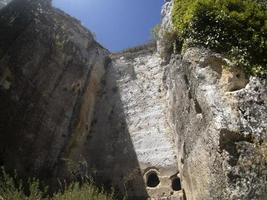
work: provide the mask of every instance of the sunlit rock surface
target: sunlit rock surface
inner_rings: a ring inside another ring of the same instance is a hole
[[[97,106],[95,110],[95,116],[87,146],[88,150],[89,168],[94,168],[98,177],[103,182],[110,181],[111,185],[116,185],[123,191],[125,186],[128,198],[133,199],[139,198],[144,199],[147,195],[154,198],[171,197],[174,192],[171,186],[173,177],[177,176],[178,172],[176,158],[173,136],[166,119],[167,110],[166,91],[163,86],[164,80],[164,67],[160,66],[162,61],[156,51],[147,51],[145,46],[135,52],[128,51],[121,54],[113,55],[113,61],[107,70],[105,78],[102,82],[102,89],[97,100]],[[158,183],[156,180],[150,184],[149,176],[154,173],[158,176]],[[96,156],[90,156],[91,153]]]
[[[267,101],[266,80],[262,80],[252,77],[248,79],[241,70],[231,70],[225,67],[227,64],[222,57],[204,49],[193,48],[187,50],[183,57],[177,56],[172,58],[169,65],[168,79],[166,85],[169,89],[169,118],[173,126],[173,130],[178,151],[177,156],[178,164],[183,188],[188,199],[196,200],[203,199],[266,199],[266,171],[267,167],[266,158]]]
[[[254,77],[249,77],[240,69],[233,65],[221,55],[202,48],[190,48],[185,50],[182,55],[173,55],[167,59],[169,60],[166,69],[166,86],[168,89],[169,118],[175,139],[177,151],[177,158],[181,181],[181,184],[187,199],[192,200],[207,200],[228,199],[235,200],[239,199],[246,200],[262,200],[267,199],[267,189],[266,185],[267,171],[266,149],[267,143],[267,85],[266,80]],[[172,2],[167,2],[164,7],[162,28],[161,33],[172,28],[169,22]],[[160,35],[160,39],[158,43],[158,48],[159,52],[166,47],[164,41],[164,35]]]

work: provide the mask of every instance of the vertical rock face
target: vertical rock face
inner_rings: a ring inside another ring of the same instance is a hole
[[[266,151],[267,141],[267,99],[266,80],[262,80],[254,77],[247,77],[242,70],[235,67],[229,67],[229,62],[220,55],[206,49],[196,48],[189,48],[181,55],[176,55],[171,58],[166,69],[166,87],[168,88],[169,118],[174,134],[177,151],[177,156],[178,166],[184,191],[188,200],[227,199],[235,200],[240,199],[248,200],[253,199],[267,199],[267,187],[266,189],[267,169]],[[165,6],[164,14],[167,20],[170,19],[171,6]],[[163,26],[170,26],[171,23],[164,22]],[[164,42],[160,42],[159,45],[164,45]],[[164,47],[160,47],[159,50],[164,49]],[[164,40],[163,36],[160,40]]]
[[[51,2],[47,0],[15,0],[0,10],[0,164],[12,169],[16,169],[23,175],[32,175],[45,178],[55,175],[64,175],[68,172],[81,176],[89,175],[95,178],[97,184],[115,188],[129,199],[184,199],[183,189],[188,200],[263,200],[267,199],[267,191],[266,187],[267,173],[267,80],[246,76],[242,70],[228,66],[230,62],[218,54],[202,48],[189,48],[181,55],[168,55],[168,50],[173,47],[164,39],[166,31],[172,30],[171,16],[172,1],[166,1],[163,11],[162,30],[160,31],[157,52],[154,46],[148,45],[111,55],[112,59],[110,64],[109,52],[94,41],[92,34],[80,25],[78,21],[58,10],[51,7]],[[6,1],[0,1],[0,5],[6,5]]]
[[[94,174],[92,174],[99,182],[106,183],[114,186],[121,190],[129,199],[144,199],[149,196],[156,199],[179,196],[181,194],[172,188],[172,181],[179,181],[174,144],[172,139],[172,135],[166,119],[166,91],[163,86],[164,70],[161,66],[162,61],[155,51],[147,51],[145,46],[136,52],[124,52],[123,54],[113,55],[113,62],[109,67],[105,76],[102,82],[102,91],[100,91],[97,101],[92,129],[86,145],[89,159],[87,162],[89,169],[94,169]]]
[[[54,172],[57,165],[62,158],[73,158],[80,154],[79,143],[83,143],[83,139],[89,131],[94,107],[96,94],[102,77],[107,60],[108,52],[95,42],[91,33],[81,26],[78,21],[56,9],[52,8],[49,1],[42,1],[18,0],[12,2],[0,11],[0,130],[0,164],[19,171],[23,174],[48,177]]]
[[[266,158],[267,98],[266,81],[255,78],[247,79],[241,70],[229,70],[229,68],[224,68],[226,64],[222,57],[206,50],[196,48],[187,50],[182,59],[178,58],[171,59],[169,75],[170,118],[174,126],[174,130],[178,152],[178,165],[182,180],[182,184],[188,199],[259,199],[266,199],[266,171],[267,167]]]

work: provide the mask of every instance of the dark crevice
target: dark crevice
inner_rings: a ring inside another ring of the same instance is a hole
[[[5,152],[4,148],[2,149],[0,149],[0,167],[3,166],[4,166],[4,156]]]
[[[192,95],[191,90],[190,88],[188,91],[188,98],[191,99],[192,99]]]
[[[236,174],[235,174],[232,170],[231,172],[227,174],[228,178],[232,181],[230,182],[237,182],[235,181],[241,178],[241,176]]]
[[[189,84],[189,80],[187,76],[188,75],[184,75],[184,80],[186,85],[188,86]]]
[[[238,91],[244,88],[244,86],[234,86],[228,90],[230,91],[228,92],[233,92]]]
[[[195,110],[197,114],[201,114],[202,112],[201,106],[200,105],[198,101],[196,100],[198,99],[194,99]]]
[[[187,200],[185,191],[183,189],[183,200]]]

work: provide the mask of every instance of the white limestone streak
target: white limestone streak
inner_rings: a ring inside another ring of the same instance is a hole
[[[136,151],[139,162],[148,165],[160,168],[170,168],[176,166],[176,161],[175,156],[174,145],[172,141],[172,136],[166,120],[166,93],[163,88],[163,77],[164,69],[160,64],[162,60],[159,57],[157,53],[152,55],[143,55],[134,59],[134,60],[122,58],[115,60],[115,69],[122,74],[117,81],[125,113],[129,131]]]

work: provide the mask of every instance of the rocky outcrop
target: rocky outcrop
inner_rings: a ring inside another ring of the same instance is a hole
[[[54,174],[61,160],[79,158],[80,147],[89,131],[94,109],[96,94],[103,74],[108,61],[108,52],[95,41],[92,34],[87,30],[76,20],[51,6],[51,2],[44,0],[40,1],[18,0],[12,2],[0,11],[0,131],[0,165],[4,164],[7,168],[16,169],[22,174],[47,178]]]
[[[223,199],[238,200],[236,199],[248,200],[252,199],[257,200],[267,198],[266,182],[267,174],[266,146],[267,144],[266,136],[267,124],[267,99],[266,80],[253,77],[249,77],[240,69],[234,66],[226,59],[221,55],[200,47],[186,49],[181,55],[173,55],[166,69],[166,87],[168,91],[169,113],[169,121],[174,134],[177,151],[177,159],[181,180],[181,184],[186,194],[186,198],[190,200]],[[167,20],[170,19],[171,3],[167,2],[164,13]],[[162,27],[164,32],[166,25],[170,27],[171,23],[165,22]],[[159,45],[164,45],[164,37],[161,36]],[[165,48],[160,46],[159,50]]]
[[[173,125],[174,134],[176,138],[178,165],[183,187],[186,193],[187,199],[197,200],[206,199],[266,199],[266,178],[267,162],[266,158],[267,100],[266,81],[251,77],[249,80],[241,70],[229,68],[222,57],[204,49],[194,48],[187,50],[183,57],[174,57],[169,64],[169,68],[167,86],[169,89],[169,97],[170,118]]]

